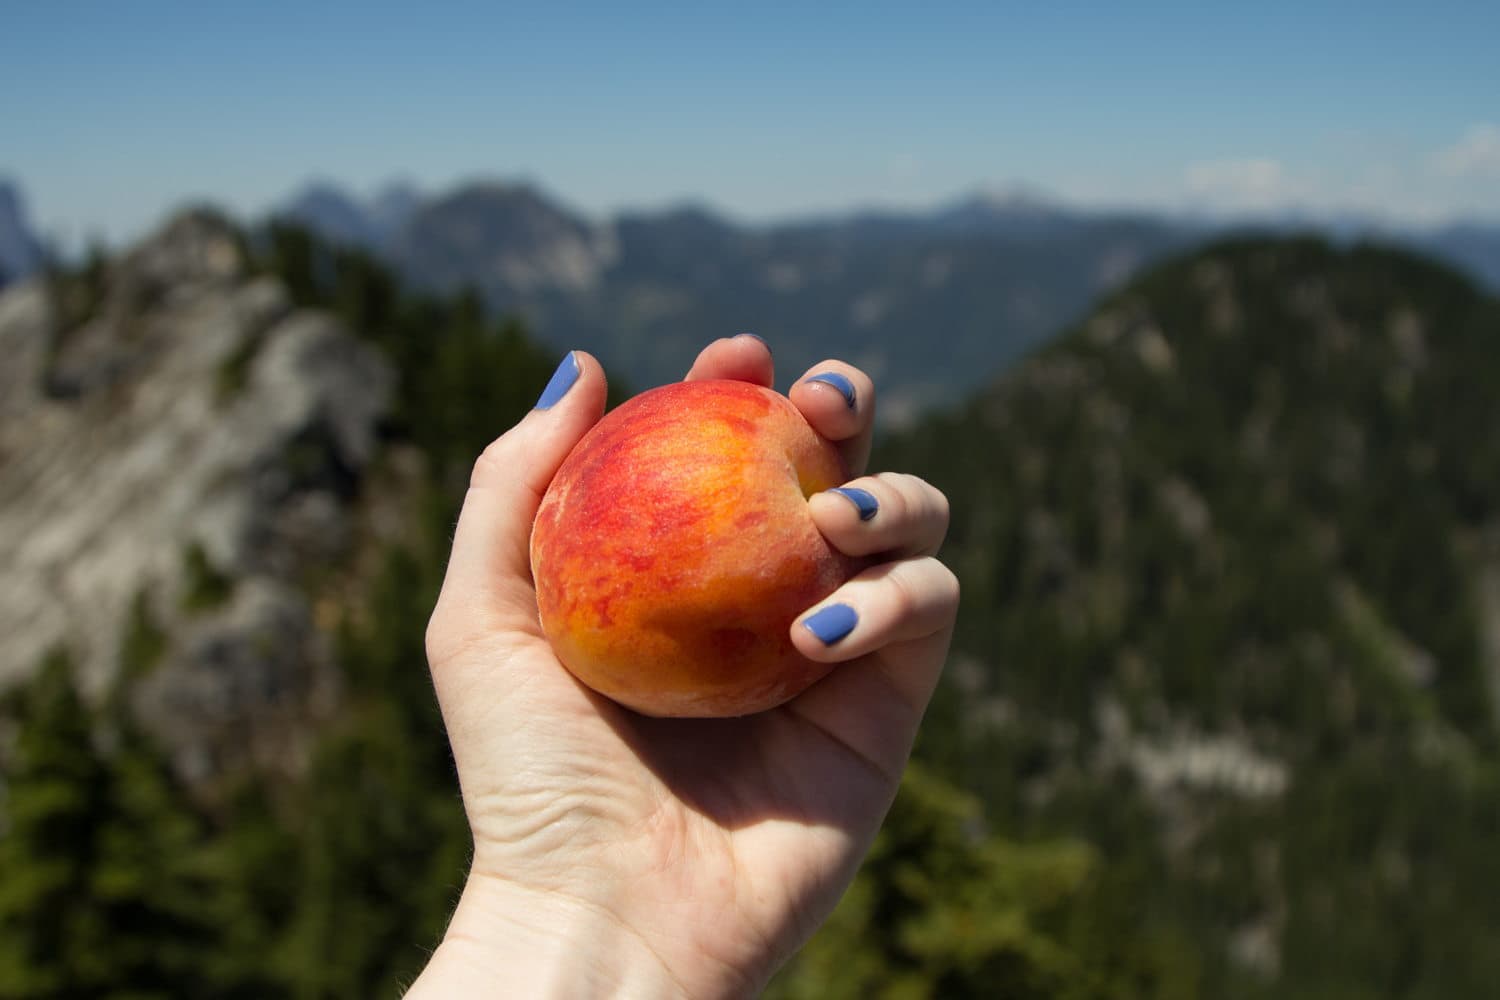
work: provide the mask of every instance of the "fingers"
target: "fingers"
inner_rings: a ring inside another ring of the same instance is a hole
[[[828,360],[813,367],[790,389],[789,397],[816,431],[837,445],[851,473],[856,475],[863,471],[869,459],[875,411],[875,394],[873,382],[861,370],[841,361]]]
[[[765,342],[753,334],[748,333],[714,341],[701,351],[684,381],[707,379],[729,379],[749,382],[771,388],[774,380],[774,368],[771,353]]]
[[[938,551],[946,534],[949,521],[949,503],[942,492],[917,476],[887,472],[857,479],[835,489],[813,495],[808,502],[817,527],[833,546],[848,555],[863,556],[883,553],[894,559],[933,555]]]
[[[954,573],[933,557],[886,562],[862,571],[792,625],[792,640],[802,654],[817,662],[839,662],[854,659],[892,644],[908,642],[939,634],[952,627],[958,606],[959,586]]]
[[[951,637],[960,597],[957,577],[934,557],[946,534],[950,508],[943,493],[917,477],[893,472],[865,477],[813,497],[809,503],[819,529],[837,549],[854,556],[884,554],[887,560],[860,573],[802,616],[791,628],[791,640],[802,654],[817,662],[846,664],[800,697],[791,711],[837,737],[891,776],[898,776],[919,722],[937,682]]]
[[[529,543],[531,528],[540,501],[562,461],[585,432],[603,415],[607,383],[601,366],[591,355],[576,351],[565,356],[534,409],[487,448],[475,464],[455,534],[453,548],[429,637],[438,632],[460,643],[462,629],[437,626],[464,622],[475,609],[484,609],[489,623],[507,615],[534,628],[536,615],[529,570]]]

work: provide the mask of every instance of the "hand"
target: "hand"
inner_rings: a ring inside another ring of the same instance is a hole
[[[536,409],[488,448],[475,465],[445,581],[428,629],[427,648],[475,843],[471,872],[447,936],[408,996],[738,996],[754,994],[829,914],[854,874],[893,798],[949,643],[959,592],[954,575],[933,557],[947,529],[948,507],[940,491],[914,477],[887,473],[851,482],[879,507],[862,521],[868,498],[827,492],[808,501],[818,528],[838,549],[881,559],[819,605],[846,604],[858,615],[851,631],[826,643],[800,618],[792,639],[805,656],[842,665],[798,698],[763,714],[727,720],[652,719],[635,714],[581,686],[558,661],[539,627],[528,553],[530,528],[542,496],[562,460],[604,410],[605,379],[596,359],[578,351],[566,358]],[[832,361],[816,366],[789,394],[815,430],[839,445],[851,469],[863,470],[871,445],[874,393],[870,379],[852,366]],[[773,360],[761,340],[743,336],[712,343],[698,358],[687,378],[734,378],[770,386]]]

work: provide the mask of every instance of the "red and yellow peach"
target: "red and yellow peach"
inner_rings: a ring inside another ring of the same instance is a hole
[[[768,389],[738,381],[695,381],[665,386],[642,394],[616,408],[591,429],[564,461],[541,503],[531,538],[531,560],[542,627],[560,660],[584,685],[647,715],[717,717],[749,714],[781,704],[821,678],[831,668],[802,656],[791,643],[790,629],[797,616],[832,592],[858,567],[829,545],[812,521],[807,497],[844,482],[848,472],[836,448],[814,431],[788,399]]]

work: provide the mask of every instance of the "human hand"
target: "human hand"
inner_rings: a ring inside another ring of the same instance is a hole
[[[708,997],[752,995],[816,929],[848,886],[891,802],[948,647],[958,598],[957,579],[934,557],[947,528],[948,506],[940,491],[914,477],[889,473],[855,479],[855,494],[819,493],[808,501],[816,524],[835,548],[879,560],[793,624],[793,642],[808,658],[841,665],[808,691],[776,709],[739,719],[654,719],[638,715],[585,688],[560,664],[540,629],[529,563],[529,535],[540,499],[567,453],[604,412],[605,380],[596,359],[577,351],[566,357],[535,410],[486,449],[474,468],[444,584],[427,632],[428,655],[474,838],[472,870],[447,935],[408,997],[630,995]],[[831,361],[815,366],[789,394],[816,431],[837,444],[851,470],[862,471],[869,455],[875,393],[868,377],[848,364]],[[734,378],[770,386],[771,354],[758,338],[742,336],[713,343],[701,353],[687,378]],[[853,609],[852,629],[843,613],[808,619],[834,604]]]

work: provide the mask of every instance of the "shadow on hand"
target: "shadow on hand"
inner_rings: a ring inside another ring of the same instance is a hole
[[[855,831],[865,813],[886,808],[894,788],[846,758],[848,750],[783,706],[750,716],[718,719],[651,718],[636,713],[596,695],[603,701],[601,714],[636,757],[672,791],[682,803],[726,830],[736,830],[775,820]]]

